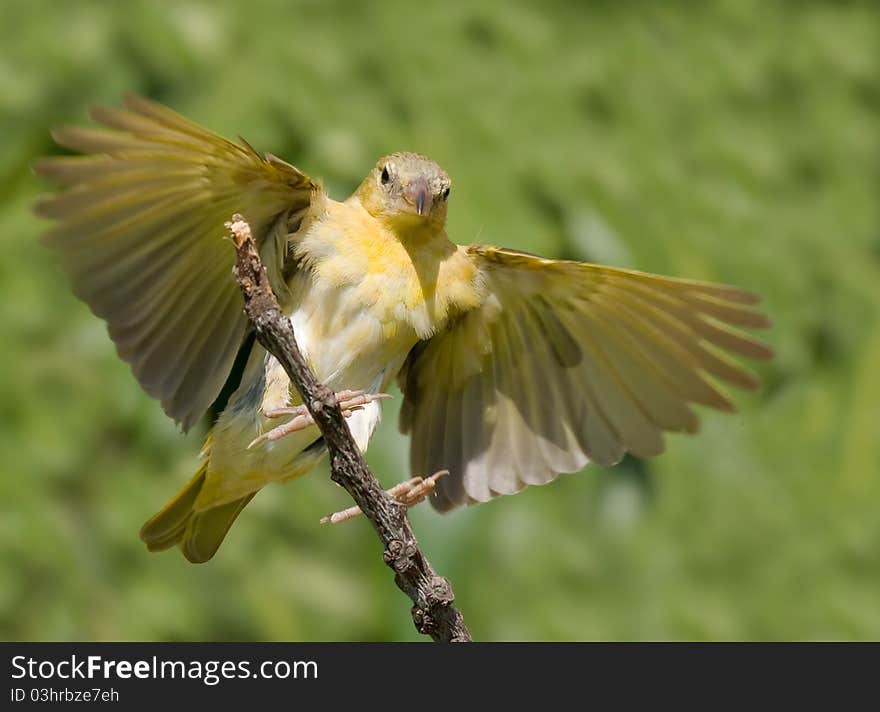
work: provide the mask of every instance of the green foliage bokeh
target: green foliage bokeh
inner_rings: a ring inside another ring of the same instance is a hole
[[[705,412],[699,436],[670,436],[665,456],[560,478],[555,484],[441,517],[424,505],[412,513],[418,535],[437,569],[451,579],[470,629],[477,639],[863,639],[880,637],[880,295],[880,9],[873,3],[723,1],[707,3],[487,3],[85,2],[4,1],[0,6],[0,535],[0,640],[417,639],[405,599],[382,564],[377,541],[364,520],[321,528],[319,516],[349,504],[322,467],[304,480],[266,489],[242,515],[214,562],[195,568],[175,552],[150,556],[137,539],[137,529],[194,471],[204,426],[182,437],[115,355],[102,323],[72,296],[52,256],[37,240],[45,226],[28,208],[46,189],[28,170],[33,158],[55,151],[48,130],[61,123],[82,123],[89,103],[117,104],[126,91],[143,93],[228,136],[239,135],[322,178],[336,198],[347,194],[381,154],[412,149],[434,157],[453,176],[449,232],[456,242],[489,242],[540,253],[736,284],[761,293],[776,326],[768,336],[778,358],[759,370],[767,388],[759,395],[736,394],[737,416]],[[400,397],[390,402],[368,459],[387,486],[407,476],[406,442],[395,430]]]

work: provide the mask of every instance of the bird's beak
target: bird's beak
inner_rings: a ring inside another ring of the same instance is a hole
[[[423,216],[431,212],[432,204],[432,194],[429,186],[427,180],[423,178],[419,178],[411,183],[407,188],[406,193],[406,198],[416,209],[418,215]]]

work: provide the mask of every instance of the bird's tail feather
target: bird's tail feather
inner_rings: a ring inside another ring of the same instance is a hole
[[[161,551],[178,544],[184,556],[192,563],[203,563],[212,558],[238,515],[256,493],[251,493],[237,500],[202,511],[194,511],[195,503],[205,481],[208,463],[206,459],[193,477],[182,490],[142,527],[139,535],[150,551]]]

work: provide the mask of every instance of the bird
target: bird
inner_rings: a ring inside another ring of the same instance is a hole
[[[110,338],[140,384],[185,431],[205,416],[230,378],[237,358],[246,359],[239,383],[207,434],[194,477],[140,530],[150,552],[178,547],[193,564],[211,560],[239,513],[264,486],[305,476],[327,452],[319,431],[302,413],[302,400],[278,362],[253,340],[233,272],[234,248],[223,225],[237,212],[250,224],[270,281],[306,359],[317,378],[336,392],[358,448],[365,450],[380,419],[384,394],[396,381],[403,394],[399,427],[409,435],[412,473],[448,470],[429,497],[438,511],[487,501],[583,469],[587,464],[614,465],[626,455],[652,457],[664,451],[664,432],[697,432],[696,404],[731,413],[735,407],[722,385],[757,390],[759,379],[735,358],[771,359],[772,348],[743,330],[770,327],[756,294],[733,286],[534,255],[488,245],[458,245],[446,233],[451,178],[436,162],[418,153],[398,152],[381,158],[347,200],[333,200],[320,182],[272,153],[261,154],[245,140],[230,141],[150,99],[129,94],[119,107],[92,106],[90,116],[99,126],[64,126],[51,132],[56,143],[73,153],[40,158],[33,169],[58,187],[34,206],[37,214],[54,221],[43,236],[80,299],[107,325]]]

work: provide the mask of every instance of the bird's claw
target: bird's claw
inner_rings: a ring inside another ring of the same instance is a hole
[[[292,433],[305,429],[315,423],[305,404],[267,409],[262,413],[268,418],[277,418],[287,416],[292,416],[290,420],[258,436],[248,446],[248,450],[263,442],[270,441],[275,441]],[[362,409],[371,402],[392,397],[388,394],[382,393],[375,394],[367,393],[363,390],[343,390],[335,394],[337,403],[344,417],[348,418],[355,412]]]
[[[418,504],[426,499],[434,489],[439,478],[449,474],[449,470],[441,470],[428,477],[416,477],[398,484],[386,491],[387,494],[408,508]],[[342,522],[362,514],[362,510],[357,505],[324,517],[320,519],[321,524],[329,523],[334,524]]]

